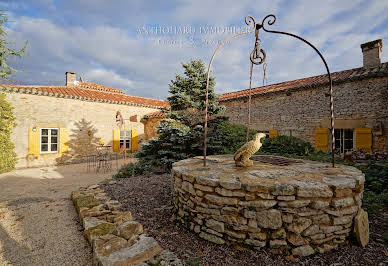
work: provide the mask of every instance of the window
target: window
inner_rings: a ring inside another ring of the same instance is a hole
[[[56,128],[43,128],[41,129],[40,146],[40,152],[43,153],[54,153],[58,152],[58,143],[59,137],[58,139],[59,130]]]
[[[131,150],[131,130],[120,130],[120,147],[125,146],[126,151],[127,150]]]
[[[354,150],[354,143],[353,130],[351,129],[336,129],[334,130],[335,142],[335,151],[340,153],[341,154]]]

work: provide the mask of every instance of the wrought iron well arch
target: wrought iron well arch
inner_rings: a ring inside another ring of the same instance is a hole
[[[248,34],[254,32],[256,37],[255,46],[250,55],[251,66],[250,69],[250,80],[248,98],[248,110],[247,133],[247,140],[248,140],[250,125],[251,90],[253,64],[261,64],[265,61],[266,57],[265,51],[261,49],[259,39],[259,30],[262,29],[266,32],[278,34],[287,35],[298,39],[309,45],[320,57],[324,64],[327,71],[330,90],[330,102],[331,124],[332,143],[331,147],[332,167],[335,167],[334,156],[334,145],[335,141],[334,132],[334,110],[333,95],[332,80],[330,71],[326,61],[318,49],[308,41],[301,37],[294,34],[280,31],[269,30],[265,27],[266,23],[270,26],[276,22],[276,15],[270,14],[263,19],[261,24],[256,22],[253,16],[249,15],[245,17],[245,23],[249,26],[253,23],[253,27],[249,30],[232,35],[219,44],[212,56],[208,67],[206,89],[205,107],[204,130],[204,148],[203,152],[204,160],[204,166],[206,166],[207,134],[208,106],[208,95],[210,72],[212,63],[218,50],[233,38],[244,34]]]

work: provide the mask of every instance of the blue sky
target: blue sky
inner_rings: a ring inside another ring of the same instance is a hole
[[[388,46],[388,0],[334,0],[313,0],[231,1],[198,0],[194,1],[92,0],[14,0],[0,1],[0,9],[5,9],[11,22],[7,23],[8,40],[16,47],[21,47],[25,40],[29,41],[26,56],[22,59],[10,59],[10,64],[23,72],[14,75],[10,83],[45,85],[64,85],[66,71],[75,72],[85,80],[125,90],[128,94],[163,99],[168,95],[168,85],[177,73],[182,73],[181,62],[186,62],[192,59],[202,59],[207,64],[218,43],[228,37],[228,29],[238,31],[245,27],[244,19],[246,15],[253,15],[259,23],[268,13],[277,15],[277,21],[271,28],[275,30],[286,31],[302,36],[317,46],[325,57],[332,72],[363,66],[360,44],[380,38]],[[289,37],[261,32],[262,48],[267,52],[267,80],[269,84],[326,73],[321,60],[310,47],[300,41]],[[223,93],[247,88],[249,84],[249,54],[254,44],[254,34],[239,37],[223,47],[214,61],[212,70],[217,82],[216,93]],[[263,74],[262,66],[255,66],[253,80],[253,87],[262,86]],[[383,47],[382,62],[388,61],[388,50]],[[218,32],[209,32],[207,27],[218,27]]]

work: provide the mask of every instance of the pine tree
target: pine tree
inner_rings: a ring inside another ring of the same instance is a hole
[[[169,170],[174,162],[194,156],[201,155],[203,147],[203,121],[205,106],[205,97],[207,73],[204,64],[202,60],[192,60],[188,63],[183,63],[184,72],[184,76],[177,74],[175,79],[169,85],[171,95],[167,98],[171,106],[171,110],[164,109],[167,120],[162,121],[158,129],[159,137],[156,139],[152,139],[147,143],[143,145],[143,150],[137,156],[142,164],[157,166],[165,170]],[[214,93],[215,79],[211,76],[209,80],[208,109],[209,117],[215,118],[224,108],[217,103],[218,96]]]
[[[10,43],[6,41],[6,38],[7,34],[4,29],[4,22],[8,22],[8,18],[6,14],[1,9],[0,12],[0,78],[3,79],[7,79],[14,73],[18,72],[18,71],[7,64],[8,58],[10,56],[22,57],[26,50],[27,42],[25,44],[20,50],[13,49],[8,46]]]

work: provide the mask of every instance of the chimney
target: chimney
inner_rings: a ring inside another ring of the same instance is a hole
[[[72,72],[67,72],[65,73],[66,77],[66,86],[72,86],[76,85],[76,73]]]
[[[363,55],[363,67],[366,68],[375,67],[380,65],[381,63],[381,51],[383,46],[382,39],[378,39],[373,41],[362,44],[361,43],[361,47]]]

